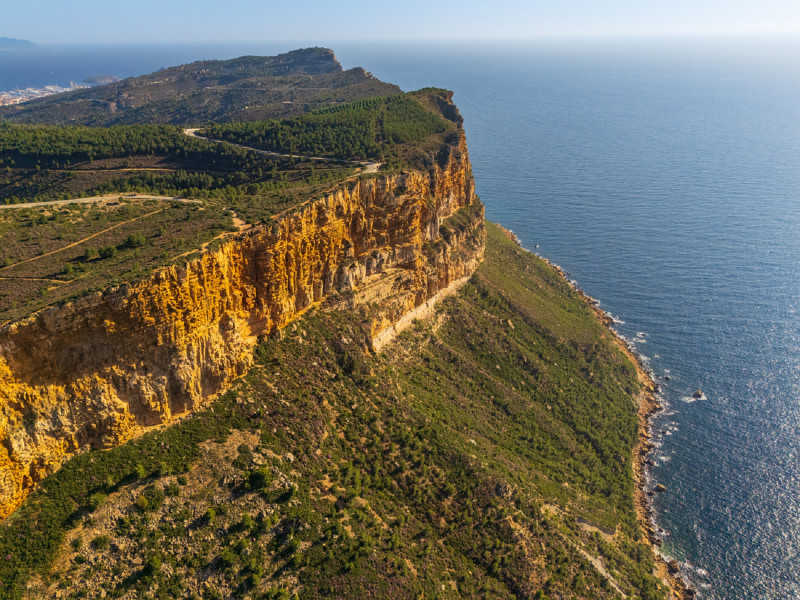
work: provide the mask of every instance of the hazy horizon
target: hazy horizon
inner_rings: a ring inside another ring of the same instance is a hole
[[[800,4],[786,0],[730,0],[722,6],[715,0],[678,0],[664,5],[648,4],[633,0],[574,0],[556,5],[539,1],[510,0],[494,3],[446,0],[435,5],[419,0],[407,0],[400,11],[396,6],[346,0],[335,4],[307,0],[285,5],[232,0],[223,4],[209,0],[165,2],[142,0],[135,4],[115,4],[111,11],[108,4],[90,0],[77,0],[67,3],[45,0],[21,4],[0,0],[5,24],[0,36],[31,40],[37,44],[163,42],[194,43],[260,41],[280,42],[314,39],[340,41],[529,40],[663,36],[800,35]]]

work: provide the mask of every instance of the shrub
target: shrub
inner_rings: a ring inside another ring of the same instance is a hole
[[[231,548],[226,548],[220,553],[219,560],[221,568],[226,569],[232,567],[236,562],[237,556]]]
[[[110,539],[108,535],[101,535],[94,538],[91,543],[92,548],[99,550],[107,549],[110,544]]]
[[[273,479],[271,471],[266,467],[259,467],[251,472],[248,478],[248,482],[252,490],[257,491],[261,491],[265,489],[269,486]]]
[[[104,247],[99,250],[99,257],[102,259],[107,259],[112,258],[116,256],[118,252],[117,248],[114,246],[110,246],[108,247]]]
[[[92,511],[96,510],[102,506],[107,499],[107,495],[101,492],[96,492],[89,497],[89,506]]]
[[[150,485],[142,491],[142,496],[146,497],[151,510],[154,510],[160,507],[164,500],[165,496],[164,491],[161,487],[154,485]]]
[[[146,561],[143,569],[143,573],[147,576],[151,576],[160,570],[162,566],[162,560],[160,556],[156,555],[151,555]]]
[[[139,512],[145,512],[150,509],[150,504],[147,498],[144,494],[140,494],[137,498],[134,504],[136,508]]]
[[[137,232],[128,236],[125,241],[125,245],[130,248],[137,248],[142,247],[146,245],[146,240],[145,236],[141,232]]]

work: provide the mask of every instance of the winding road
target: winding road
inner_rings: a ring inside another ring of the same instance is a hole
[[[300,158],[313,161],[322,162],[343,162],[358,166],[362,168],[361,174],[365,174],[376,173],[383,164],[378,162],[358,161],[340,161],[331,158],[315,156],[308,156],[296,154],[284,154],[272,151],[265,150],[221,140],[214,139],[196,134],[199,128],[190,128],[184,129],[184,133],[188,136],[216,143],[223,143],[242,148],[257,153],[264,155],[286,158]]]

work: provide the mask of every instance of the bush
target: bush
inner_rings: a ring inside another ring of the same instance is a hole
[[[96,550],[100,550],[107,549],[110,544],[110,539],[108,535],[101,535],[94,538],[91,543],[92,548]]]
[[[255,491],[263,491],[270,485],[273,479],[271,471],[266,467],[259,467],[251,472],[248,478],[248,482],[251,489]]]
[[[145,246],[147,241],[144,235],[140,232],[129,235],[126,239],[125,244],[128,248],[137,248]]]
[[[165,495],[163,490],[161,487],[154,485],[150,485],[142,491],[142,496],[147,498],[150,509],[153,510],[159,508],[165,499]]]
[[[162,566],[162,559],[156,555],[151,555],[147,560],[143,569],[143,573],[147,576],[151,576],[160,570]]]
[[[99,250],[99,257],[102,259],[107,259],[112,258],[116,256],[118,252],[117,248],[114,246],[110,246],[108,247],[104,247]]]
[[[134,504],[135,508],[140,512],[145,512],[149,510],[150,504],[147,498],[144,494],[140,494],[137,498]]]
[[[92,511],[96,510],[102,506],[107,499],[107,495],[101,492],[96,492],[89,497],[89,506]]]
[[[220,553],[219,560],[221,568],[226,569],[232,567],[236,563],[237,557],[233,550],[230,548],[226,548]]]

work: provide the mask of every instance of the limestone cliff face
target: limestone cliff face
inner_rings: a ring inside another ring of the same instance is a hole
[[[69,455],[92,448],[106,448],[122,443],[148,427],[162,424],[193,409],[248,369],[257,337],[280,328],[329,295],[347,290],[348,303],[380,301],[383,310],[373,325],[373,336],[382,336],[406,314],[430,301],[453,283],[471,274],[482,258],[484,238],[481,206],[476,202],[464,135],[428,170],[354,181],[266,225],[257,227],[183,267],[163,268],[147,279],[49,309],[0,330],[0,518],[14,510],[36,482],[57,468]],[[440,230],[443,221],[461,209],[456,227]]]

